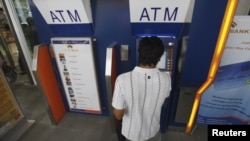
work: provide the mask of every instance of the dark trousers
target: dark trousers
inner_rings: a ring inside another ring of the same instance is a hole
[[[118,122],[117,131],[118,141],[125,141],[125,137],[121,134],[122,125],[122,121],[120,121]]]

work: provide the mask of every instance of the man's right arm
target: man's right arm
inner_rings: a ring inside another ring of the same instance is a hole
[[[121,109],[113,109],[113,113],[115,118],[118,120],[122,120],[122,118],[124,114],[125,110],[123,109],[119,110]]]

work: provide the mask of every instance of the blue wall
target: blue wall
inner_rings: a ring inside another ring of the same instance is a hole
[[[180,82],[182,86],[195,87],[199,87],[207,78],[208,72],[210,67],[210,63],[212,59],[217,40],[224,14],[224,13],[228,0],[196,0],[193,16],[192,23],[190,27],[189,33],[188,48],[186,54],[185,62],[183,68]]]

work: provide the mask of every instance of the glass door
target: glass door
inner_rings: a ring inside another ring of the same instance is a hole
[[[33,47],[38,44],[38,40],[34,24],[33,25],[32,14],[30,10],[28,0],[1,0],[0,9],[1,7],[0,19],[1,25],[0,29],[0,33],[1,37],[0,42],[1,43],[0,48],[1,53],[6,63],[10,68],[15,70],[17,74],[23,78],[27,77],[27,81],[23,81],[23,82],[32,84],[36,84],[36,81],[32,72],[32,61]]]

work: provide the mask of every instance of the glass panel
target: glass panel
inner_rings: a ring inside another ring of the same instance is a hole
[[[19,55],[19,51],[18,51],[14,37],[11,31],[7,20],[4,13],[3,9],[1,7],[0,14],[0,53],[0,57],[1,67],[9,82],[15,82],[17,78],[17,73],[16,71],[19,67],[18,59]]]
[[[13,0],[15,7],[17,15],[24,33],[27,44],[28,44],[29,50],[31,53],[31,57],[33,53],[33,47],[38,44],[39,44],[37,35],[35,27],[29,5],[27,0]]]
[[[3,56],[7,56],[8,59],[11,66],[16,69],[17,73],[22,74],[20,75],[27,74],[28,79],[25,83],[28,81],[32,84],[36,84],[36,83],[32,70],[32,63],[33,47],[38,44],[38,40],[37,35],[29,5],[28,0],[2,0],[0,4],[1,8],[3,9],[2,16],[5,20],[6,25],[9,27],[8,34],[1,34],[4,41],[7,47],[3,48],[3,50],[7,53],[3,53]],[[8,40],[10,39],[12,44],[11,44],[6,40]],[[7,35],[11,35],[10,38]]]

